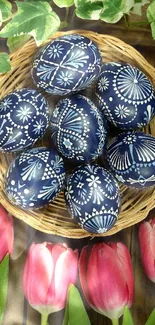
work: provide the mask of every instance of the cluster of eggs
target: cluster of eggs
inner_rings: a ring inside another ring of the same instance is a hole
[[[142,188],[155,185],[155,138],[135,130],[149,123],[155,113],[155,94],[151,82],[143,72],[131,65],[117,62],[102,64],[102,57],[96,44],[91,40],[79,34],[61,36],[40,49],[34,59],[32,70],[32,76],[35,86],[52,95],[66,96],[59,100],[51,115],[49,106],[43,95],[35,89],[21,89],[9,94],[0,101],[0,150],[4,152],[21,152],[10,165],[6,177],[5,191],[8,198],[12,203],[22,208],[31,209],[43,207],[56,197],[63,188],[67,207],[73,218],[87,231],[93,233],[102,233],[110,229],[118,219],[121,203],[119,186],[117,180],[128,186],[132,186],[136,188]],[[48,127],[51,134],[51,143],[54,144],[55,149],[45,147],[29,148],[44,136]],[[97,105],[80,93],[96,81],[95,95]],[[123,130],[119,135],[109,140],[109,124]],[[106,164],[106,168],[94,163],[95,159],[104,154]],[[72,166],[72,170],[66,177],[65,166]]]

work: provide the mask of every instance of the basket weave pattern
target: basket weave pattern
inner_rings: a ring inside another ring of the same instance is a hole
[[[4,188],[6,171],[9,165],[14,158],[15,154],[0,153],[0,203],[14,216],[22,220],[31,226],[43,232],[62,236],[70,238],[82,238],[91,236],[72,220],[67,211],[63,193],[60,193],[58,197],[46,207],[38,210],[23,210],[11,204],[7,199],[5,195]],[[58,32],[51,37],[46,43],[55,38],[65,34],[78,33],[91,39],[96,43],[100,50],[103,58],[103,62],[115,61],[119,61],[131,63],[141,69],[150,79],[155,86],[155,69],[146,61],[144,57],[131,46],[116,38],[106,35],[98,34],[93,32],[78,30],[73,31],[65,32]],[[155,205],[155,189],[154,187],[144,190],[137,190],[121,185],[120,188],[121,189],[122,205],[121,212],[118,220],[112,229],[102,235],[92,235],[95,236],[108,236],[137,223],[146,217],[149,212]],[[35,88],[30,74],[30,70],[34,54],[38,51],[35,42],[32,40],[25,45],[10,56],[12,63],[12,69],[7,73],[0,76],[1,98],[16,89],[27,87]],[[155,117],[149,125],[143,130],[155,136]],[[44,93],[45,97],[49,100],[49,95]],[[44,138],[42,144],[46,144]]]

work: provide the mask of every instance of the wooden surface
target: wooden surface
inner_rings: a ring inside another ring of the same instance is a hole
[[[10,264],[9,290],[7,306],[3,325],[30,325],[39,324],[40,320],[39,314],[29,306],[23,296],[21,280],[23,267],[27,251],[32,242],[40,242],[44,241],[57,242],[65,242],[70,246],[74,248],[79,248],[79,251],[85,244],[92,244],[98,241],[122,241],[129,249],[131,254],[133,266],[135,282],[135,293],[133,305],[131,309],[135,325],[144,325],[149,315],[155,306],[155,284],[148,280],[143,270],[140,257],[138,238],[138,232],[139,224],[122,231],[117,234],[110,237],[94,239],[94,240],[87,239],[81,240],[70,240],[56,236],[46,235],[35,230],[34,230],[22,222],[16,219],[15,222],[15,249]],[[87,306],[92,325],[110,325],[111,321],[91,310]],[[140,47],[138,48],[151,64],[155,66],[155,50],[150,47]],[[51,315],[49,321],[49,325],[61,325],[63,316],[63,312]],[[150,213],[150,216],[155,216],[155,210]]]

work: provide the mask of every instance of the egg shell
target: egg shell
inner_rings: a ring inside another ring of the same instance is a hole
[[[0,150],[6,152],[13,152],[21,150],[33,145],[36,141],[43,137],[49,124],[49,120],[50,116],[48,104],[42,94],[37,91],[32,89],[28,89],[24,88],[13,92],[3,98],[0,102]]]
[[[99,105],[105,115],[109,121],[117,127],[121,129],[127,130],[134,129],[142,127],[150,122],[155,113],[155,92],[153,87],[150,81],[146,75],[141,71],[137,68],[129,64],[121,63],[117,62],[111,62],[103,65],[101,73],[97,83],[96,93],[99,103]]]
[[[18,206],[22,208],[26,208],[30,209],[42,207],[46,205],[55,198],[62,188],[64,184],[65,176],[65,170],[63,160],[56,151],[52,149],[48,149],[44,147],[40,147],[38,148],[34,148],[23,153],[18,156],[11,164],[7,173],[5,191],[8,198],[13,204]]]
[[[51,117],[51,130],[52,134],[51,138],[55,145],[57,149],[62,155],[63,157],[68,159],[74,163],[81,163],[90,161],[95,159],[102,154],[106,142],[107,136],[107,125],[106,120],[102,114],[93,103],[93,102],[84,96],[76,94],[64,99],[60,100],[55,108],[53,113]]]
[[[49,93],[57,95],[64,95],[79,90],[84,89],[90,85],[99,75],[101,71],[102,59],[101,55],[96,45],[93,41],[86,37],[78,34],[70,34],[72,35],[67,35],[57,38],[42,48],[37,54],[34,60],[31,72],[34,83],[40,88]]]
[[[65,198],[67,207],[73,218],[86,230],[91,233],[103,233],[111,228],[117,220],[120,208],[120,194],[119,187],[117,183],[112,174],[111,174],[105,169],[95,164],[89,164],[84,166],[78,167],[72,174],[68,176],[66,183],[65,190]]]
[[[109,167],[118,181],[119,181],[130,187],[138,188],[143,189],[141,188],[149,187],[155,185],[155,138],[150,135],[146,134],[142,132],[134,131],[129,131],[123,133],[112,139],[109,143],[107,147],[106,155],[106,159]]]

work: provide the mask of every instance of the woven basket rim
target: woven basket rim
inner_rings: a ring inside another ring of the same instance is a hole
[[[6,173],[6,169],[12,158],[12,154],[4,154],[0,153],[0,197],[1,203],[7,210],[10,213],[17,218],[22,220],[34,228],[43,232],[70,238],[98,237],[108,236],[137,223],[146,218],[149,212],[155,205],[155,189],[154,187],[141,191],[134,190],[121,185],[122,201],[122,210],[118,220],[114,226],[107,232],[103,234],[91,234],[85,231],[70,218],[68,214],[66,215],[66,209],[62,192],[55,201],[50,203],[47,207],[39,210],[23,210],[11,204],[6,198],[4,190],[4,174]],[[155,86],[155,68],[134,48],[116,37],[105,34],[100,34],[90,31],[77,29],[65,32],[57,32],[53,35],[45,42],[41,46],[45,45],[51,40],[64,35],[76,33],[86,36],[94,41],[98,45],[104,60],[106,63],[109,55],[109,61],[112,61],[113,57],[118,61],[122,61],[132,63],[137,66],[146,73]],[[29,40],[23,47],[10,54],[10,58],[12,63],[12,70],[7,73],[0,76],[1,90],[1,97],[3,97],[9,92],[15,89],[23,88],[23,84],[25,83],[27,88],[30,82],[33,88],[35,88],[30,77],[29,69],[28,68],[33,56],[38,49],[34,40]],[[150,124],[145,128],[145,132],[155,135],[155,119],[153,119]],[[113,48],[112,53],[108,51]]]

